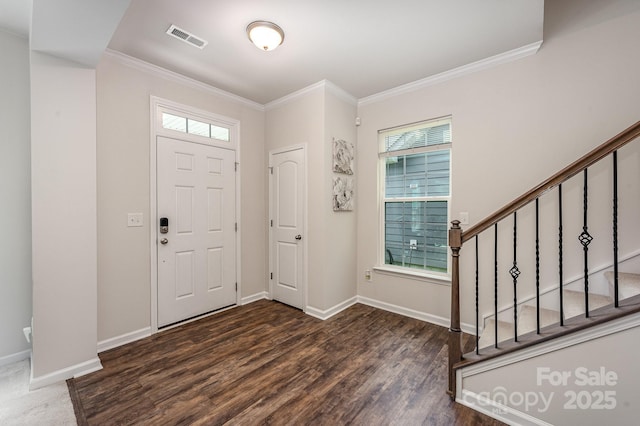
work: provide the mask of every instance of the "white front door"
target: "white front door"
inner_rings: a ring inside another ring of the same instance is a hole
[[[168,232],[163,234],[158,227],[158,326],[162,327],[218,309],[232,305],[236,303],[235,166],[235,152],[231,150],[158,136],[157,141],[157,208],[158,226],[166,217],[168,224]]]
[[[305,185],[305,157],[303,147],[289,151],[271,154],[270,165],[272,171],[271,200],[272,235],[271,240],[272,277],[271,284],[272,298],[292,306],[302,309],[304,305],[304,219]]]

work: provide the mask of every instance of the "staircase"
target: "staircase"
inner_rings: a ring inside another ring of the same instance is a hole
[[[563,299],[564,303],[563,316],[564,320],[585,315],[585,301],[584,292],[574,290],[564,289]],[[535,306],[525,304],[518,307],[518,321],[517,326],[518,336],[523,336],[537,330],[537,314]],[[620,301],[640,294],[640,274],[630,273],[618,273],[618,288]],[[603,274],[609,284],[609,295],[602,295],[594,293],[589,293],[589,312],[605,307],[614,307],[614,285],[615,277],[613,271],[608,271]],[[479,338],[478,349],[495,346],[496,342],[495,332],[496,326],[494,316],[486,319],[483,331]],[[551,309],[540,308],[540,328],[543,329],[550,326],[559,325],[560,311]],[[514,340],[514,323],[499,319],[497,325],[498,336],[497,343]]]
[[[636,220],[639,206],[640,183],[636,176],[637,162],[628,159],[640,157],[640,120],[467,230],[463,230],[455,219],[449,231],[449,246],[451,250],[451,323],[449,335],[449,386],[447,392],[453,399],[466,405],[465,377],[497,371],[493,378],[510,374],[520,377],[509,365],[555,353],[585,342],[628,329],[640,337],[640,274],[619,271],[639,271],[640,265],[630,265],[640,260],[638,246],[632,247],[638,241]],[[461,296],[465,297],[463,306],[475,305],[475,321],[470,321],[474,312],[465,311],[464,316],[468,329],[475,323],[474,346],[464,345],[461,324]],[[540,282],[555,275],[556,286],[542,290]],[[517,418],[528,419],[525,424],[545,424],[526,413]],[[622,348],[614,347],[612,354],[631,354]],[[574,366],[580,358],[571,358],[560,358]],[[536,367],[529,364],[529,377],[535,378]],[[486,395],[476,399],[482,407],[487,400]],[[542,389],[535,383],[526,393]],[[594,353],[609,352],[609,346],[599,349]],[[476,386],[479,382],[468,379],[469,386]],[[618,171],[618,151],[623,167]],[[618,179],[620,175],[622,183],[619,196]],[[464,251],[465,261],[461,269],[461,256]],[[624,231],[618,232],[619,220]]]

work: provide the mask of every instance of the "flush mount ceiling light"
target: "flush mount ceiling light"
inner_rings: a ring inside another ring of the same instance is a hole
[[[284,41],[284,31],[277,25],[268,21],[254,21],[248,25],[246,30],[250,41],[260,49],[266,51],[274,50],[276,48]]]

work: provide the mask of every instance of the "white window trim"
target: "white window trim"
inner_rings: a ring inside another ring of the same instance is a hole
[[[190,108],[180,104],[169,101],[157,99],[154,109],[152,106],[153,118],[152,126],[156,136],[166,136],[171,138],[175,138],[201,144],[234,150],[238,150],[239,146],[238,142],[239,138],[239,122],[235,120],[217,114],[194,108]],[[224,127],[229,129],[229,141],[222,140],[185,132],[164,128],[162,121],[162,113],[166,113],[198,121],[220,127]]]
[[[450,286],[451,282],[451,278],[450,273],[436,273],[438,272],[396,266],[383,264],[378,266],[374,266],[373,270],[382,274],[394,276],[403,276],[422,281],[432,283]]]
[[[451,175],[449,197],[411,197],[385,198],[385,178],[386,172],[383,158],[417,154],[445,150],[449,150],[450,154],[450,172],[452,168],[452,142],[444,144],[432,145],[395,151],[385,151],[383,135],[389,135],[397,129],[397,133],[400,133],[423,127],[427,122],[434,126],[452,122],[451,117],[436,119],[393,128],[380,130],[378,144],[379,148],[378,163],[378,220],[379,224],[378,237],[378,254],[377,265],[373,267],[374,271],[388,275],[406,277],[436,284],[451,285],[451,258],[447,255],[447,273],[423,269],[411,268],[385,264],[385,220],[384,212],[385,202],[391,200],[399,202],[414,201],[447,201],[447,224],[451,219],[451,208],[452,188]]]

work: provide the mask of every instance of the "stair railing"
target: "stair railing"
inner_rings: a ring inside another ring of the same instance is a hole
[[[449,385],[447,392],[454,399],[456,392],[455,366],[463,360],[463,351],[460,313],[460,257],[462,246],[475,238],[476,252],[475,286],[476,290],[475,308],[476,328],[475,344],[476,351],[479,355],[478,302],[478,235],[493,227],[495,231],[495,303],[495,348],[498,348],[498,318],[497,293],[498,289],[497,244],[497,224],[513,214],[514,232],[514,257],[513,266],[509,271],[514,283],[514,327],[517,327],[517,301],[516,293],[517,281],[520,272],[517,265],[515,249],[517,234],[517,211],[531,203],[535,203],[536,221],[536,306],[537,318],[536,331],[540,334],[538,212],[538,199],[553,188],[558,188],[559,210],[559,272],[561,289],[563,281],[562,259],[563,255],[562,202],[562,184],[580,173],[584,173],[583,196],[584,224],[579,239],[584,251],[585,315],[589,316],[588,284],[588,248],[592,238],[588,231],[587,214],[587,180],[588,168],[611,154],[613,161],[613,237],[614,259],[614,305],[618,307],[618,281],[617,201],[617,150],[640,136],[640,120],[631,126],[514,200],[467,230],[462,231],[459,220],[453,220],[449,233],[449,243],[452,258],[451,265],[452,276],[451,287],[451,323],[449,331],[448,348]],[[563,290],[559,292],[560,302],[560,325],[563,325]],[[517,342],[517,328],[515,328],[514,338]]]

